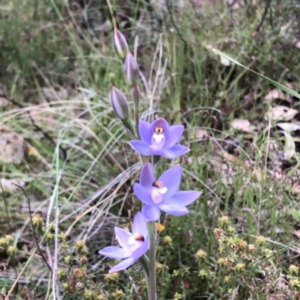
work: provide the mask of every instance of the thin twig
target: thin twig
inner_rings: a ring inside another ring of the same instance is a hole
[[[13,183],[16,186],[20,189],[22,190],[25,195],[27,199],[28,206],[30,219],[31,224],[32,228],[33,235],[38,251],[40,255],[50,271],[51,273],[52,271],[52,270],[46,259],[43,254],[40,247],[37,236],[33,222],[32,218],[32,214],[31,205],[30,199],[27,193],[24,188],[17,184]]]
[[[56,204],[56,208],[55,227],[54,246],[54,250],[53,269],[52,277],[53,279],[53,288],[55,291],[54,293],[53,291],[53,296],[57,298],[54,299],[60,300],[61,299],[58,282],[57,280],[58,260],[58,251],[59,253],[58,246],[59,241],[58,238],[58,234],[59,228],[58,223],[59,225],[60,206]]]
[[[265,20],[266,16],[268,12],[269,6],[270,8],[271,0],[266,0],[266,4],[265,7],[264,12],[260,21],[260,22],[256,28],[256,33],[258,33],[262,26]]]
[[[110,12],[114,28],[117,29],[117,24],[116,19],[114,14],[112,5],[110,1],[111,0],[106,0],[108,8]]]

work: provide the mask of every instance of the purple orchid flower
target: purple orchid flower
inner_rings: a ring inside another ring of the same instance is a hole
[[[139,121],[139,133],[142,140],[132,140],[130,143],[131,147],[139,153],[146,156],[153,155],[162,156],[166,158],[173,159],[181,156],[188,152],[190,149],[187,147],[177,144],[181,137],[183,133],[184,129],[184,125],[175,125],[169,126],[168,122],[164,118],[160,118],[151,123],[144,121]]]
[[[109,273],[117,272],[123,270],[127,268],[133,264],[142,256],[149,250],[150,245],[148,235],[147,222],[145,218],[142,213],[138,212],[135,216],[132,226],[132,234],[128,231],[121,228],[115,227],[116,238],[118,242],[121,247],[114,246],[110,246],[106,247],[99,251],[99,254],[110,258],[119,259],[124,259],[119,263],[109,270]]]
[[[147,219],[151,221],[156,221],[159,219],[161,211],[163,211],[168,214],[177,216],[181,216],[190,213],[186,206],[194,202],[202,193],[197,191],[178,191],[181,180],[182,172],[182,168],[178,166],[173,167],[163,173],[157,181],[155,178],[152,165],[148,162],[143,168],[140,177],[140,183],[134,184],[134,194],[145,204],[142,209],[142,212]]]

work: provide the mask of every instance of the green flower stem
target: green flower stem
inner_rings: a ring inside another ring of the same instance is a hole
[[[140,138],[139,133],[139,119],[140,121],[139,107],[140,91],[137,83],[135,83],[131,91],[131,96],[133,101],[134,107],[134,119],[136,130],[136,134],[138,138]]]
[[[150,244],[149,257],[150,263],[149,261],[150,266],[149,270],[149,274],[148,295],[148,300],[156,300],[156,235],[155,222],[148,222],[150,239]]]
[[[149,296],[149,259],[147,255],[145,255],[140,258],[140,262],[143,268],[145,276],[147,288],[148,294]]]
[[[135,131],[132,123],[130,119],[131,118],[128,118],[121,120],[131,139],[135,139],[136,137],[134,133]]]

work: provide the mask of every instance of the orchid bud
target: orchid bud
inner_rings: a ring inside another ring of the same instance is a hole
[[[122,120],[128,118],[129,114],[129,110],[128,103],[126,97],[120,90],[115,87],[112,87],[111,94],[111,103],[114,111],[118,117]]]
[[[130,52],[127,52],[126,59],[125,58],[124,68],[125,76],[128,82],[133,84],[136,83],[139,77],[139,67],[136,60]]]
[[[114,31],[113,40],[114,48],[117,54],[123,59],[124,59],[128,51],[128,45],[126,40],[124,36],[119,30],[115,28]]]

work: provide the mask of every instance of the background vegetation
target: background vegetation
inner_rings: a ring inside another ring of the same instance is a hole
[[[190,215],[179,218],[163,217],[162,222],[166,229],[160,233],[158,260],[159,299],[299,299],[300,282],[298,278],[300,224],[299,201],[300,186],[299,177],[299,99],[276,89],[267,81],[215,54],[213,48],[223,51],[244,65],[294,90],[299,91],[300,6],[297,0],[250,0],[222,1],[214,0],[111,1],[119,28],[125,34],[143,72],[141,109],[145,118],[151,115],[163,116],[171,122],[185,123],[186,129],[183,143],[193,150],[179,161],[185,170],[182,188],[203,190],[203,196],[192,206]],[[113,226],[129,227],[133,214],[141,208],[132,191],[132,184],[138,180],[140,169],[138,157],[127,144],[128,137],[111,109],[108,95],[112,83],[129,95],[129,88],[125,83],[121,62],[115,54],[112,45],[112,24],[107,2],[103,0],[49,1],[27,0],[3,0],[0,4],[0,242],[0,299],[145,299],[145,285],[138,264],[121,274],[107,275],[111,262],[98,255],[99,249],[113,243]],[[14,184],[23,187],[29,195],[30,202],[21,189]],[[167,160],[161,170],[171,164]]]

